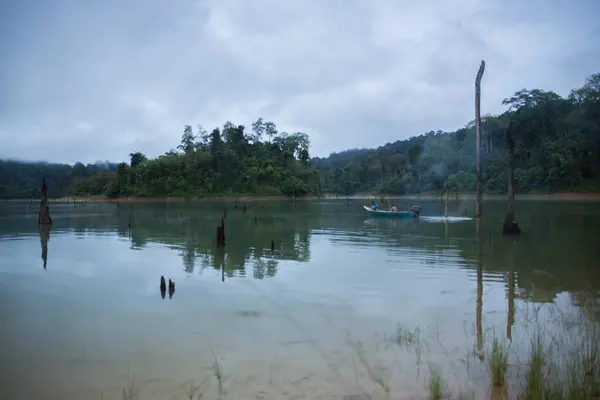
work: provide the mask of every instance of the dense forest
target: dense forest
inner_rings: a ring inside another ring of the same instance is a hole
[[[468,191],[475,191],[475,159],[476,147],[474,121],[453,132],[432,131],[422,135],[390,143],[375,149],[356,149],[332,154],[326,158],[309,158],[310,139],[307,134],[279,132],[275,124],[260,118],[249,128],[229,122],[209,133],[199,126],[195,133],[191,125],[185,126],[179,147],[151,160],[140,152],[131,153],[129,162],[115,165],[65,165],[32,163],[0,162],[0,197],[21,197],[34,195],[42,176],[48,177],[51,195],[73,194],[81,196],[104,195],[112,197],[127,196],[198,196],[216,194],[253,194],[294,196],[332,194],[349,195],[355,193],[406,194],[442,191],[446,188]],[[494,193],[507,191],[507,153],[505,143],[505,133],[511,121],[516,157],[515,181],[518,192],[600,191],[600,73],[589,77],[581,88],[574,89],[565,99],[552,91],[521,89],[502,102],[507,108],[503,114],[482,116],[483,179],[485,191]]]
[[[58,197],[72,194],[76,186],[85,182],[91,177],[95,179],[103,179],[107,182],[111,180],[116,169],[116,164],[108,162],[98,162],[86,165],[78,162],[73,165],[44,162],[30,162],[10,160],[0,160],[0,199],[12,199],[38,197],[41,187],[42,178],[46,178],[51,196]]]
[[[587,78],[583,87],[572,90],[566,99],[551,91],[522,89],[502,102],[508,109],[500,115],[487,115],[482,117],[482,149],[484,190],[488,192],[506,192],[508,156],[505,143],[505,133],[511,120],[516,158],[515,181],[518,192],[600,191],[600,73]],[[440,191],[447,187],[473,191],[476,187],[476,144],[474,120],[455,132],[432,131],[421,136],[399,141],[371,150],[352,150],[332,154],[326,158],[313,160],[314,165],[320,170],[325,190],[338,193],[375,192],[397,194]]]
[[[130,163],[119,163],[112,179],[108,181],[94,176],[78,184],[73,191],[77,195],[92,195],[105,194],[110,197],[131,196],[199,196],[217,194],[255,194],[300,196],[321,192],[319,171],[310,162],[308,150],[310,144],[308,136],[301,132],[290,134],[277,131],[274,123],[258,119],[252,126],[251,132],[247,132],[245,127],[227,122],[222,129],[214,128],[210,134],[200,126],[195,133],[190,125],[185,126],[180,145],[155,159],[149,159],[141,152],[130,153]],[[267,142],[261,139],[267,135]]]

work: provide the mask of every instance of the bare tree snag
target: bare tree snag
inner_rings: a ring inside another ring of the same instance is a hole
[[[49,211],[47,197],[47,187],[45,179],[43,177],[41,189],[41,194],[40,211],[38,215],[38,223],[41,225],[48,225],[52,224],[52,220],[50,216]]]
[[[481,121],[480,108],[481,86],[481,80],[483,76],[485,68],[485,61],[482,60],[476,77],[475,86],[475,116],[476,138],[476,161],[477,167],[476,192],[476,217],[482,217],[482,178],[481,155]]]
[[[515,206],[514,183],[515,155],[514,153],[515,147],[512,133],[513,129],[513,123],[511,119],[505,134],[505,143],[509,154],[508,175],[508,212],[505,217],[503,227],[503,235],[517,235],[521,233],[521,229],[515,219]]]

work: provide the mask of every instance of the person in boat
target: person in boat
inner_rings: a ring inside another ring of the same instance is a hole
[[[412,204],[411,209],[411,211],[417,214],[417,215],[420,214],[420,207],[415,204]]]
[[[379,207],[377,202],[374,200],[373,200],[370,205],[373,210],[378,210]]]
[[[390,211],[393,212],[397,212],[397,208],[395,204],[392,204]]]

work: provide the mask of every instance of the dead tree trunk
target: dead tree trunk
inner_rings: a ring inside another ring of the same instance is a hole
[[[485,68],[485,61],[482,60],[476,77],[475,88],[475,116],[476,138],[476,159],[477,168],[476,191],[477,189],[476,198],[476,217],[482,217],[482,178],[481,155],[481,124],[480,107],[481,81]]]
[[[47,225],[52,224],[52,220],[50,216],[48,205],[47,196],[47,187],[45,179],[43,177],[41,189],[41,194],[40,211],[38,215],[38,223],[41,225]]]
[[[508,178],[508,212],[505,217],[503,227],[503,235],[517,235],[521,233],[521,229],[515,219],[515,206],[514,183],[514,170],[515,166],[514,141],[512,136],[513,126],[512,120],[511,120],[505,134],[506,147],[509,153]]]

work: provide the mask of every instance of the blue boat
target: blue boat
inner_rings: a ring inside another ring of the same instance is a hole
[[[393,218],[415,218],[419,216],[420,211],[420,207],[415,207],[414,210],[406,211],[392,211],[376,210],[368,206],[363,205],[364,209],[371,215],[375,216],[379,216]]]

